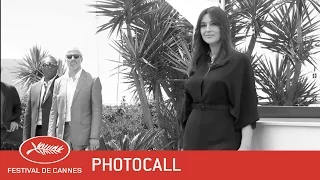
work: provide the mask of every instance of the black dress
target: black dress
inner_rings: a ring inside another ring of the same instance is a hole
[[[259,118],[257,107],[257,97],[255,88],[253,71],[248,57],[241,53],[234,51],[230,59],[221,64],[213,64],[209,71],[209,63],[204,63],[186,82],[185,99],[182,111],[182,126],[184,131],[183,138],[183,146],[184,150],[205,150],[209,149],[226,150],[236,150],[240,147],[241,139],[241,129],[250,124],[255,128],[255,123]],[[200,62],[209,62],[210,57],[207,55],[201,57]]]

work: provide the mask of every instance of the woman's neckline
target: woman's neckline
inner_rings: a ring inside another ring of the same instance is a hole
[[[215,62],[217,55],[212,55],[211,53],[211,49],[207,54],[210,58],[209,64],[213,64]]]

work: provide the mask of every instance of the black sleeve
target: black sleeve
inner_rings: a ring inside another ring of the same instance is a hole
[[[233,91],[234,105],[232,110],[231,108],[231,113],[235,118],[235,129],[241,129],[247,125],[251,124],[252,128],[254,129],[259,118],[258,110],[257,106],[258,102],[257,95],[255,87],[255,80],[254,75],[251,64],[247,56],[243,56],[240,62],[241,64],[238,69],[237,77],[234,77],[232,93]]]
[[[185,92],[182,108],[181,114],[180,117],[181,117],[180,119],[182,126],[182,130],[184,131],[187,121],[188,118],[192,110],[192,109],[191,105],[193,101],[192,98],[187,89],[186,88]]]
[[[20,98],[18,93],[15,87],[11,87],[11,95],[13,103],[12,112],[12,121],[14,121],[18,123],[20,123],[20,117],[22,113],[22,110]]]

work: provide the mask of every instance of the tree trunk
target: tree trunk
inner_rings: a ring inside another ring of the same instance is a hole
[[[294,106],[295,104],[294,105],[295,94],[297,90],[299,78],[300,77],[301,69],[302,65],[300,60],[298,58],[295,62],[295,66],[294,75],[292,80],[292,84],[289,91],[288,96],[288,98],[286,104],[288,106]]]
[[[168,87],[169,85],[166,83],[162,83],[162,86],[166,94],[171,100],[171,102],[172,102],[175,109],[177,110],[178,107],[177,106],[176,101],[172,94],[171,93],[171,92]]]
[[[157,80],[155,83],[156,90],[155,88],[154,96],[156,105],[156,111],[158,115],[158,120],[160,128],[165,130],[165,132],[161,138],[161,142],[162,146],[164,146],[168,144],[169,142],[167,133],[166,128],[164,125],[165,124],[163,116],[164,116],[161,112],[161,99],[162,95],[160,87],[160,84]],[[169,146],[164,149],[168,149],[166,150],[173,149]]]
[[[297,31],[298,39],[297,37],[299,47],[298,48],[298,52],[296,56],[294,58],[295,65],[294,70],[294,76],[292,80],[292,84],[289,91],[287,100],[286,105],[291,106],[296,105],[294,104],[295,94],[297,90],[298,84],[298,83],[301,72],[302,65],[301,61],[303,61],[302,56],[303,48],[302,29],[301,31],[302,21],[302,4],[301,0],[299,0],[296,2],[297,12]]]
[[[144,116],[143,117],[144,122],[148,129],[154,128],[153,127],[153,125],[151,113],[148,102],[148,101],[144,99],[147,99],[145,94],[142,93],[146,93],[142,91],[144,90],[141,86],[137,72],[134,69],[133,74],[134,82],[137,90],[140,101]],[[143,96],[145,95],[145,97]]]
[[[155,82],[154,98],[155,99],[156,109],[157,114],[160,115],[161,111],[160,110],[160,86],[158,82]]]
[[[247,54],[250,58],[252,55],[252,53],[254,49],[257,37],[256,33],[254,31],[251,37],[249,45],[247,50]]]
[[[288,96],[290,91],[291,81],[291,63],[289,59],[287,59],[286,62],[287,65],[286,70],[287,71],[286,78],[287,78],[286,85],[287,98],[285,103],[289,102],[288,101]],[[282,105],[284,104],[279,104]]]
[[[144,87],[144,82],[141,73],[141,71],[139,59],[134,59],[135,63],[135,70],[133,71],[133,75],[136,88],[137,89],[140,101],[144,116],[143,116],[145,124],[149,130],[150,129],[153,128],[153,124],[152,119],[151,112],[146,94]],[[131,27],[130,23],[126,23],[127,29],[128,39],[131,41],[133,41],[133,39],[131,31]]]
[[[175,118],[175,122],[176,136],[178,138],[177,147],[179,149],[181,149],[183,144],[183,141],[181,125],[179,121],[179,116],[180,116],[183,104],[182,102],[183,98],[184,97],[177,97],[179,96],[174,97],[172,94],[172,93],[168,87],[168,85],[166,84],[162,84],[162,86],[168,97],[170,98],[176,112]]]

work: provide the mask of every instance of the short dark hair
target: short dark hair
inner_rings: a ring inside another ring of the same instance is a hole
[[[56,62],[57,63],[59,62],[55,59],[57,58],[55,58],[51,55],[46,55],[48,56],[44,56],[41,60],[40,62],[43,63],[44,60],[48,58]]]

